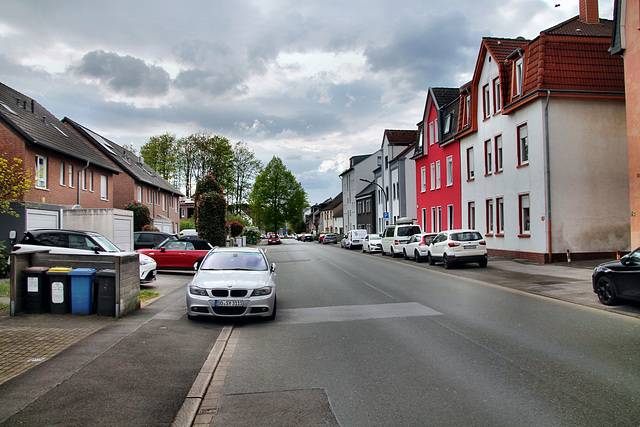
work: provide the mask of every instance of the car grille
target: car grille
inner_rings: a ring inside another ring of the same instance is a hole
[[[221,290],[215,289],[210,291],[212,296],[215,297],[219,297],[223,298],[228,297],[245,297],[249,294],[249,290]]]
[[[246,307],[213,307],[213,310],[215,314],[220,315],[226,315],[230,316],[235,315],[242,315],[246,311]]]

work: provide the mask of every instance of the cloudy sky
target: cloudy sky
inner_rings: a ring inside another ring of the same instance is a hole
[[[420,120],[428,87],[458,87],[471,79],[482,36],[535,38],[539,32],[578,14],[579,0],[226,0],[108,0],[3,0],[0,16],[0,81],[41,103],[60,119],[66,116],[122,145],[142,146],[151,136],[169,132],[181,137],[203,130],[248,144],[265,164],[276,154],[303,184],[311,203],[320,202],[341,192],[340,174],[350,156],[375,152],[380,147],[384,129],[414,129]],[[599,0],[601,18],[612,19],[613,0]]]

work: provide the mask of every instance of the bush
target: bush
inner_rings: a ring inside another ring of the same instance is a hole
[[[230,233],[232,237],[236,237],[242,234],[244,228],[243,224],[237,221],[234,221],[229,224],[230,232]]]
[[[142,231],[161,231],[158,228],[152,225],[149,224],[142,227]]]
[[[180,223],[180,230],[189,229],[194,229],[196,228],[195,223],[195,221],[191,219],[187,220],[181,220]]]
[[[8,277],[10,269],[8,263],[7,265],[8,257],[9,256],[5,251],[5,246],[0,240],[0,278],[4,278]]]
[[[255,226],[246,226],[243,231],[242,235],[247,237],[246,238],[247,244],[257,244],[260,238],[261,233],[260,232],[259,228]]]
[[[196,228],[199,236],[207,240],[214,246],[226,246],[226,237],[228,233],[228,225],[226,221],[226,213],[227,205],[226,200],[222,194],[210,192],[212,193],[205,193],[200,195],[196,208],[197,213],[196,224]]]
[[[145,225],[151,224],[152,218],[148,207],[142,203],[135,201],[133,201],[125,207],[125,210],[129,210],[133,212],[134,224],[134,231],[141,231]]]

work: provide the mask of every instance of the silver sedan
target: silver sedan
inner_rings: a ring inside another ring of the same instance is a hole
[[[270,264],[263,250],[259,248],[243,247],[237,248],[230,247],[226,248],[216,248],[210,251],[200,264],[197,272],[187,287],[186,299],[189,319],[200,316],[237,317],[250,316],[263,317],[271,320],[275,319],[277,309],[275,275],[276,264]]]

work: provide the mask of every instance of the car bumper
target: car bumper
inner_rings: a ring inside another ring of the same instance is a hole
[[[149,283],[156,281],[157,263],[152,262],[145,264],[140,263],[140,283],[144,284]]]
[[[275,291],[268,296],[260,297],[238,298],[220,298],[199,296],[190,294],[187,287],[187,307],[189,316],[196,317],[260,317],[267,317],[272,315],[276,299]],[[216,302],[228,301],[230,300],[242,302],[242,306],[226,307],[217,306]]]
[[[448,256],[450,263],[467,263],[487,261],[489,255],[485,254],[461,255],[454,253]]]

